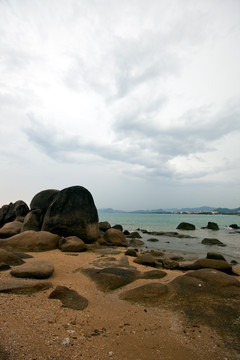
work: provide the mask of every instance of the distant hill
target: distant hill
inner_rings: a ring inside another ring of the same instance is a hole
[[[179,209],[177,208],[161,209],[144,210],[126,211],[122,210],[118,210],[111,208],[102,208],[98,209],[98,212],[109,213],[131,213],[154,214],[159,214],[180,213],[187,212],[196,213],[200,213],[217,212],[221,214],[239,214],[240,216],[240,207],[234,209],[224,208],[218,208],[206,206],[200,206],[202,207],[188,208],[183,208]]]

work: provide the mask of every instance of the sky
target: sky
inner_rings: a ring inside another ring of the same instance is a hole
[[[240,206],[240,6],[240,0],[18,0],[0,0],[0,206],[22,199],[29,204],[34,195],[45,189],[62,189],[75,185],[84,186],[90,191],[98,208],[108,207],[125,210],[192,207],[203,205],[234,208]]]

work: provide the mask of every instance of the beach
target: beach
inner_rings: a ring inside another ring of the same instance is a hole
[[[34,260],[50,260],[54,265],[54,273],[50,278],[53,288],[28,295],[0,293],[1,320],[0,335],[0,360],[44,360],[49,359],[56,360],[65,359],[103,360],[107,359],[156,360],[201,360],[205,359],[222,360],[234,360],[239,359],[238,352],[228,344],[222,336],[213,328],[203,325],[199,322],[188,322],[182,311],[172,311],[159,307],[144,306],[120,300],[119,295],[124,291],[150,282],[159,282],[166,284],[185,273],[179,270],[165,270],[167,275],[159,280],[153,280],[139,279],[125,286],[112,291],[104,292],[98,289],[96,285],[89,277],[82,273],[82,269],[94,265],[100,268],[107,265],[123,263],[140,271],[147,271],[149,267],[134,263],[134,258],[124,255],[126,248],[108,248],[107,252],[97,249],[80,253],[64,253],[57,249],[44,252],[30,253],[34,258],[24,260],[28,262]],[[83,310],[74,310],[63,306],[60,300],[48,298],[53,289],[60,284],[76,291],[88,299],[88,306]],[[10,277],[9,271],[1,271],[1,281]]]

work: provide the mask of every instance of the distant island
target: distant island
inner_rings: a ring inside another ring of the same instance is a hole
[[[102,208],[98,209],[98,212],[103,213],[121,213],[152,214],[190,214],[215,215],[213,214],[220,215],[240,215],[240,207],[234,209],[224,208],[218,208],[206,206],[200,206],[202,207],[190,208],[185,208],[177,209],[179,208],[162,209],[142,210],[126,211],[122,210],[118,210],[111,208]]]

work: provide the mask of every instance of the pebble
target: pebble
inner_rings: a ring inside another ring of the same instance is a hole
[[[64,346],[68,347],[70,344],[70,338],[64,338],[62,342],[61,343],[62,346]]]

